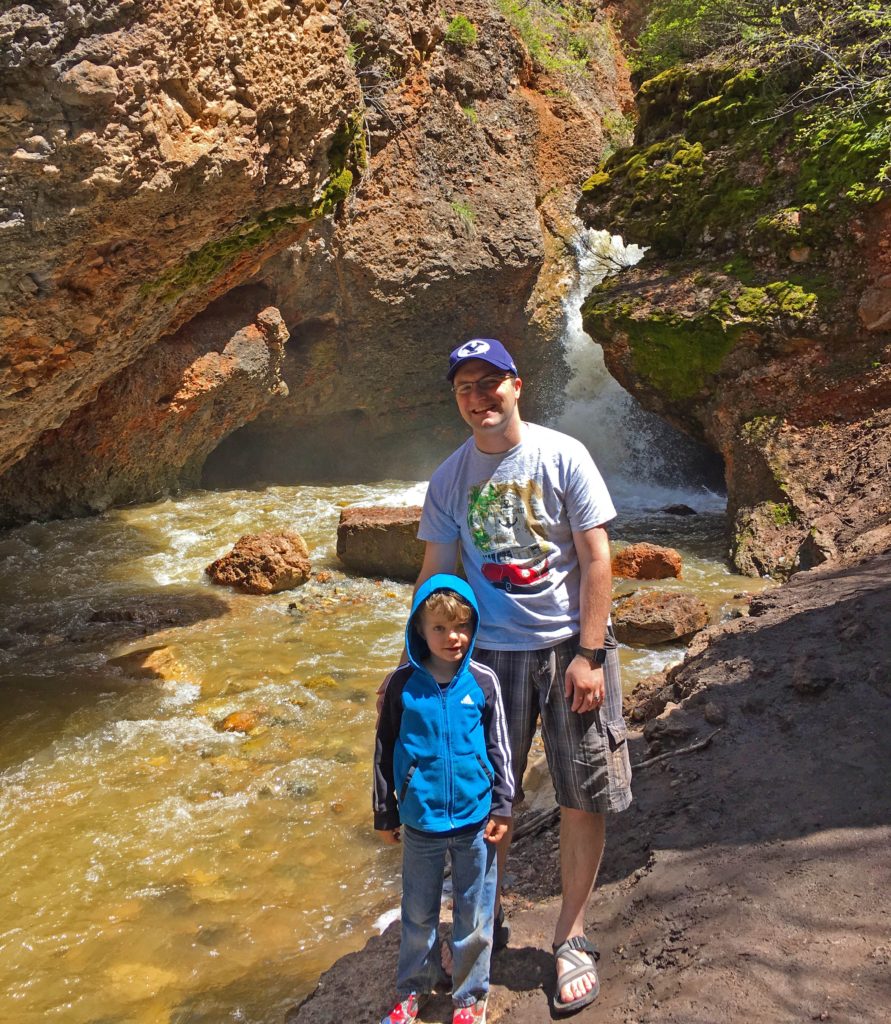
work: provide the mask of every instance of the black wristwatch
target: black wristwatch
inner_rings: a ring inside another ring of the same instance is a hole
[[[607,652],[605,648],[592,649],[579,646],[576,653],[590,661],[593,667],[601,667],[605,662],[607,656]]]

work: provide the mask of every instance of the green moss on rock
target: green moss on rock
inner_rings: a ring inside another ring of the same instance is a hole
[[[741,433],[747,442],[763,449],[768,442],[773,438],[779,429],[782,422],[780,417],[776,415],[761,415],[752,418],[744,423],[741,428]]]
[[[644,313],[639,304],[629,297],[617,298],[595,292],[588,298],[582,310],[585,329],[595,340],[608,341],[618,333],[626,337],[631,352],[633,371],[651,386],[673,400],[687,398],[699,393],[710,378],[719,371],[726,357],[738,341],[745,327],[726,322],[711,313],[694,318],[673,314]]]
[[[787,502],[782,503],[772,502],[765,502],[762,506],[773,521],[778,526],[784,526],[791,525],[796,522],[797,517],[794,508]]]
[[[726,292],[710,305],[711,312],[724,323],[742,322],[769,327],[777,326],[777,322],[784,320],[802,321],[813,314],[817,307],[817,295],[804,290],[801,286],[788,281],[777,281],[761,286],[742,286],[735,295]]]
[[[331,214],[350,192],[354,178],[350,165],[358,170],[364,169],[367,159],[361,113],[355,112],[334,133],[328,155],[330,172],[311,205],[288,204],[261,213],[253,219],[245,221],[224,237],[207,243],[153,281],[143,285],[139,294],[171,301],[192,290],[209,284],[246,252],[258,248],[289,227]]]
[[[788,260],[791,247],[824,247],[846,237],[851,217],[887,194],[887,183],[879,179],[888,157],[887,140],[875,118],[824,125],[803,109],[777,115],[791,86],[778,73],[768,76],[760,68],[725,65],[716,68],[695,65],[670,68],[641,85],[638,97],[641,112],[637,144],[614,152],[584,183],[584,200],[597,208],[597,223],[653,248],[654,254],[674,258],[707,246],[759,252],[766,246],[777,259]]]
[[[610,181],[610,175],[603,171],[599,171],[590,176],[582,185],[582,192],[586,194],[594,192],[599,187],[606,184]]]

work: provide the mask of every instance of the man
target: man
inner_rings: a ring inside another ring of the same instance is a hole
[[[625,738],[616,642],[608,625],[612,578],[606,524],[616,513],[601,477],[584,445],[565,435],[521,420],[518,403],[523,385],[513,360],[500,341],[475,338],[451,352],[448,375],[461,414],[473,435],[433,473],[425,502],[418,536],[427,543],[418,586],[437,572],[454,572],[458,554],[481,607],[476,659],[492,668],[500,679],[509,726],[518,800],[523,797],[520,784],[539,717],[548,761],[561,811],[560,842],[562,905],[553,936],[557,978],[553,1008],[559,1013],[574,1012],[598,996],[597,953],[584,936],[584,914],[596,877],[604,845],[604,813],[623,810],[630,804],[630,766]],[[502,945],[508,941],[499,892],[496,914]],[[502,877],[511,834],[499,844],[499,866]]]

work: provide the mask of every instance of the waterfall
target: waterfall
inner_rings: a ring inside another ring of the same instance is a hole
[[[564,302],[563,354],[571,374],[562,409],[550,425],[584,442],[604,476],[617,506],[626,509],[654,509],[681,502],[699,511],[723,509],[725,503],[720,457],[646,410],[610,376],[603,361],[603,349],[586,334],[582,325],[581,307],[586,295],[609,274],[634,265],[644,257],[647,248],[623,243],[621,236],[585,228],[579,223],[571,244],[577,270]]]

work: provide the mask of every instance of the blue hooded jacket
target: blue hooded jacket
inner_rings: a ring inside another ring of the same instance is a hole
[[[507,726],[497,677],[491,669],[470,659],[478,626],[478,608],[472,590],[464,580],[450,574],[437,574],[428,579],[417,591],[406,628],[406,648],[410,663],[402,665],[389,676],[377,729],[374,760],[373,808],[375,829],[391,829],[403,824],[424,832],[444,833],[481,823],[492,815],[510,816],[514,790]],[[421,664],[428,654],[426,643],[412,624],[422,604],[434,591],[454,591],[473,608],[473,633],[468,649],[449,685],[443,688]]]

